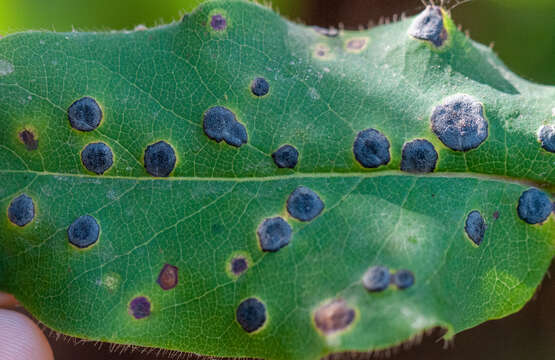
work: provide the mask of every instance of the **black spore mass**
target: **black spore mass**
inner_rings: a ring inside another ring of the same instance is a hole
[[[538,133],[538,137],[542,147],[546,150],[552,153],[555,153],[555,126],[553,125],[544,125],[539,129]]]
[[[31,222],[34,218],[35,214],[35,209],[33,201],[30,197],[25,194],[22,194],[11,201],[11,202],[8,208],[8,217],[10,221],[17,226],[22,227],[26,225]]]
[[[210,26],[216,31],[221,31],[227,28],[227,22],[225,18],[225,17],[220,14],[216,14],[211,17]]]
[[[95,218],[89,215],[85,215],[76,219],[69,227],[67,231],[69,242],[75,246],[79,248],[86,248],[96,243],[99,237],[100,228]]]
[[[231,264],[231,270],[234,275],[239,275],[246,271],[248,267],[248,263],[246,259],[243,257],[237,257],[232,259]]]
[[[390,160],[390,154],[389,152],[390,144],[387,138],[382,133],[377,130],[370,128],[359,132],[355,140],[353,147],[353,152],[356,159],[364,168],[375,168],[387,164]]]
[[[321,213],[324,208],[324,203],[314,191],[304,186],[298,186],[290,195],[287,201],[287,212],[293,217],[301,221],[310,221],[317,217]]]
[[[296,148],[291,145],[283,145],[273,153],[272,152],[272,157],[276,165],[280,168],[293,168],[297,165],[298,159],[299,154]]]
[[[447,38],[447,32],[444,26],[442,12],[439,6],[427,6],[425,10],[416,17],[412,23],[408,31],[408,34],[418,39],[429,41],[437,47],[441,46]]]
[[[110,148],[104,143],[99,142],[95,143],[88,144],[85,148],[81,153],[81,159],[84,166],[88,170],[97,174],[102,174],[108,170],[113,164],[113,154]]]
[[[250,333],[255,331],[259,329],[263,326],[267,319],[266,308],[264,304],[255,298],[248,298],[240,303],[236,311],[236,319],[239,324],[246,332]]]
[[[486,224],[484,219],[479,211],[474,210],[469,213],[466,220],[464,229],[469,238],[477,245],[480,245],[484,237],[486,229]]]
[[[363,285],[368,291],[373,292],[377,292],[382,291],[388,288],[390,281],[390,273],[387,267],[381,266],[371,266],[364,274],[362,279]]]
[[[144,165],[147,172],[153,176],[158,177],[168,177],[175,167],[176,161],[176,157],[175,152],[171,145],[170,145],[164,141],[160,141],[147,147],[144,154]]]
[[[72,104],[68,110],[68,118],[71,126],[76,130],[88,132],[98,128],[103,116],[102,111],[96,100],[90,97],[83,97]]]
[[[274,252],[289,244],[291,239],[292,231],[291,226],[281,217],[267,218],[260,224],[257,230],[257,234],[259,238],[260,245],[263,251]]]
[[[151,311],[151,305],[149,300],[142,296],[140,296],[135,298],[130,302],[129,307],[129,312],[134,318],[138,319],[142,319],[149,316]]]
[[[244,126],[236,120],[235,114],[225,107],[220,106],[216,106],[207,110],[204,115],[203,122],[203,128],[206,135],[211,139],[220,142],[223,140],[228,144],[233,146],[238,147],[246,143],[248,139],[246,130]]]
[[[438,155],[433,145],[429,141],[422,139],[417,139],[404,144],[402,151],[402,158],[400,167],[402,171],[413,173],[428,173],[434,171],[438,157]]]
[[[397,287],[397,288],[402,290],[411,287],[414,283],[415,281],[414,276],[412,272],[408,270],[398,270],[393,276],[393,282]]]
[[[553,206],[548,196],[543,192],[535,188],[531,188],[523,192],[520,196],[517,209],[519,217],[524,221],[530,224],[536,224],[545,221],[553,210]]]
[[[254,95],[260,97],[265,95],[269,93],[270,86],[267,80],[261,77],[256,77],[258,78],[255,78],[251,85],[251,90]]]

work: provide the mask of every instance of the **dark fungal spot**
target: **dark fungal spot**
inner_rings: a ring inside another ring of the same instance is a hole
[[[99,237],[100,228],[95,218],[89,215],[85,215],[76,219],[69,227],[67,231],[69,242],[75,246],[79,248],[86,248],[96,243]]]
[[[296,148],[291,145],[283,145],[273,153],[272,152],[272,157],[276,165],[280,168],[293,168],[297,165],[298,159],[299,154]]]
[[[35,214],[35,209],[33,201],[30,197],[25,194],[22,194],[11,201],[11,202],[8,208],[8,217],[10,221],[17,226],[22,227],[26,225],[31,222],[34,218]]]
[[[25,129],[19,133],[19,137],[20,141],[24,144],[27,150],[32,151],[37,149],[38,147],[38,141],[35,137],[35,135],[32,131]]]
[[[265,323],[267,318],[266,309],[265,305],[262,302],[255,298],[248,298],[240,303],[236,311],[236,319],[239,324],[246,332],[251,333],[255,331],[260,329]]]
[[[357,161],[365,168],[376,168],[382,165],[386,165],[390,160],[390,154],[389,152],[390,144],[387,138],[382,133],[377,130],[371,128],[359,132],[355,140],[353,147],[353,152]]]
[[[83,97],[72,104],[68,110],[68,117],[70,124],[74,129],[87,132],[96,129],[99,125],[103,116],[101,108],[93,98],[89,97]]]
[[[371,266],[365,273],[362,278],[363,286],[370,292],[377,292],[382,291],[388,288],[390,281],[390,273],[387,267],[381,266]]]
[[[82,162],[86,169],[97,174],[102,174],[108,170],[113,164],[113,155],[111,149],[105,144],[101,142],[88,144],[81,153],[81,158]]]
[[[535,224],[544,222],[549,216],[553,209],[552,203],[547,195],[543,192],[535,188],[531,188],[523,192],[520,196],[517,209],[519,217],[524,221],[530,224]]]
[[[464,229],[469,238],[477,245],[480,245],[482,241],[487,227],[485,221],[480,212],[474,210],[469,213],[466,220]]]
[[[220,31],[225,30],[227,26],[227,22],[225,17],[220,14],[216,14],[211,17],[210,26],[216,31]]]
[[[167,177],[174,169],[176,162],[176,157],[175,152],[171,145],[170,145],[164,141],[160,141],[147,147],[144,154],[144,165],[147,172],[153,176],[158,177]]]
[[[314,321],[317,328],[326,335],[329,335],[339,331],[344,330],[353,322],[356,314],[354,309],[348,306],[346,302],[342,299],[336,299],[325,304],[318,308],[314,314]]]
[[[425,10],[416,17],[412,23],[408,31],[408,34],[418,39],[429,41],[437,47],[441,47],[447,38],[447,32],[444,26],[443,19],[443,15],[440,7],[434,6],[427,6]]]
[[[345,47],[347,51],[352,52],[358,53],[365,49],[368,43],[368,38],[363,37],[359,37],[357,38],[353,38],[348,40],[346,43]]]
[[[411,271],[402,269],[404,270],[399,270],[394,274],[392,278],[392,282],[396,285],[398,289],[402,290],[411,287],[414,283],[415,281],[413,273]]]
[[[178,283],[178,268],[175,266],[169,264],[165,264],[160,272],[158,277],[157,282],[163,290],[168,290],[172,289],[176,287]]]
[[[555,126],[553,125],[545,125],[541,126],[538,132],[538,138],[541,143],[542,148],[552,153],[555,153]]]
[[[414,173],[428,173],[434,171],[438,157],[438,155],[433,145],[429,141],[422,139],[417,139],[404,144],[402,151],[402,158],[400,167],[402,171]]]
[[[329,37],[336,37],[339,35],[339,31],[336,29],[332,27],[330,28],[325,28],[317,26],[312,26],[313,30],[322,35]]]
[[[203,122],[203,128],[206,135],[211,139],[220,142],[223,140],[228,144],[237,147],[239,147],[248,141],[246,130],[244,126],[236,120],[235,114],[225,107],[220,106],[216,106],[207,110],[204,115]]]
[[[264,96],[264,95],[268,94],[270,87],[270,86],[267,80],[261,77],[256,77],[253,81],[251,85],[251,90],[254,95],[258,97]]]
[[[231,270],[234,275],[238,276],[245,272],[246,271],[248,267],[248,263],[246,258],[241,256],[240,256],[233,258],[231,262]]]
[[[292,231],[291,226],[281,217],[267,218],[260,224],[257,230],[260,245],[263,251],[271,252],[275,252],[287,245],[288,245],[291,239]]]
[[[499,217],[500,216],[499,211],[495,211],[493,214],[494,221],[495,219],[496,221]]]
[[[301,221],[310,221],[317,217],[321,213],[324,208],[324,204],[318,195],[310,189],[304,186],[298,186],[290,195],[287,201],[287,212],[293,217]]]
[[[133,298],[129,305],[129,313],[136,319],[141,319],[149,316],[151,311],[151,303],[146,297],[140,296]]]
[[[324,44],[317,44],[314,50],[314,56],[323,60],[332,58],[331,57],[331,51],[328,45]]]
[[[451,149],[457,151],[467,151],[476,148],[485,141],[488,135],[488,124],[483,114],[483,107],[474,97],[464,94],[455,94],[444,99],[442,104],[436,107],[433,111],[431,119],[432,130],[445,145]]]

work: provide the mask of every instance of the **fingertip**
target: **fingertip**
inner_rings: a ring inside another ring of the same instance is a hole
[[[17,300],[12,295],[1,292],[0,293],[0,307],[10,307],[14,306],[18,304]]]
[[[4,309],[0,309],[0,359],[13,360],[54,360],[53,353],[47,340],[43,333],[33,321],[21,313]]]

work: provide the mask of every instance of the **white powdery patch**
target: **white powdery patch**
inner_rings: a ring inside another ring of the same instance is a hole
[[[14,70],[14,66],[10,63],[4,60],[0,60],[0,76],[5,76],[11,74]]]

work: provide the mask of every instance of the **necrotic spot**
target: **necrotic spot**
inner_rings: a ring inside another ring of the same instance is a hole
[[[317,328],[326,335],[327,335],[346,329],[353,321],[355,317],[355,310],[347,305],[345,301],[341,299],[336,299],[318,308],[314,315],[314,321]]]
[[[387,138],[380,132],[374,129],[367,129],[358,133],[353,146],[353,152],[358,162],[365,168],[375,168],[387,164],[390,160],[390,154],[389,152],[390,144]]]
[[[268,82],[264,78],[258,77],[259,78],[255,78],[251,85],[251,90],[254,95],[260,97],[266,95],[269,91],[270,86]]]
[[[480,245],[483,239],[486,229],[486,224],[480,212],[476,211],[471,211],[468,215],[465,224],[465,231],[468,236],[476,245]]]
[[[226,29],[227,23],[225,17],[220,14],[216,14],[211,17],[210,26],[216,31],[221,31]]]
[[[38,141],[35,137],[34,133],[32,131],[28,130],[24,130],[19,133],[19,138],[24,145],[25,145],[26,149],[32,151],[32,150],[36,150],[38,147]]]
[[[310,189],[304,186],[300,186],[291,193],[287,201],[287,210],[291,216],[301,221],[308,221],[312,220],[320,214],[324,208],[324,204],[318,195]]]
[[[297,165],[298,159],[299,154],[296,148],[290,145],[282,146],[271,155],[276,165],[280,168],[293,168]]]
[[[349,39],[347,42],[345,46],[347,51],[357,53],[365,49],[365,48],[368,43],[368,38],[360,37],[361,38],[357,38]]]
[[[362,281],[364,286],[368,291],[372,292],[376,292],[385,290],[389,286],[390,280],[390,274],[389,270],[385,267],[381,266],[371,266],[366,272],[363,277]]]
[[[447,38],[447,32],[444,26],[442,13],[440,8],[436,6],[427,6],[425,10],[414,19],[408,31],[408,34],[418,39],[429,41],[438,47],[442,45]]]
[[[92,143],[87,145],[81,153],[81,159],[84,166],[88,170],[97,174],[102,174],[108,170],[113,164],[113,155],[111,149],[105,144],[100,142],[98,143]]]
[[[237,121],[233,112],[226,108],[221,106],[216,106],[207,110],[204,115],[203,122],[203,128],[205,133],[209,138],[219,142],[223,140],[230,145],[238,147],[247,142],[247,133],[245,127]]]
[[[35,209],[34,204],[31,198],[25,194],[22,194],[11,201],[8,210],[8,217],[11,222],[17,226],[22,227],[26,225],[34,219],[35,213]]]
[[[175,266],[166,263],[160,272],[158,277],[157,282],[163,290],[169,290],[175,288],[178,283],[178,268]]]
[[[100,228],[95,218],[89,215],[85,215],[76,219],[69,227],[67,231],[68,235],[69,242],[75,246],[79,248],[86,248],[92,245],[97,242],[99,235]]]
[[[414,283],[415,281],[414,276],[412,272],[408,270],[398,270],[393,276],[393,282],[397,287],[397,288],[402,290],[411,287]]]
[[[483,107],[474,97],[464,94],[455,94],[444,99],[443,103],[435,108],[431,117],[432,130],[445,145],[451,149],[457,151],[467,151],[476,148],[485,141],[488,135],[488,124],[483,115]]]
[[[265,219],[259,226],[257,230],[257,234],[259,238],[260,245],[263,251],[274,252],[289,244],[292,232],[291,226],[281,217],[275,217],[273,218]]]
[[[245,257],[237,257],[232,259],[231,264],[231,270],[234,275],[240,275],[246,271],[248,267],[248,263]]]
[[[535,188],[531,188],[523,192],[520,196],[517,209],[519,217],[526,222],[530,224],[535,224],[540,223],[546,220],[552,211],[552,205],[550,200],[545,193]]]
[[[133,317],[137,319],[141,319],[149,316],[151,311],[151,305],[149,300],[146,297],[140,296],[133,299],[132,300],[129,305],[129,312]]]
[[[97,102],[93,99],[89,97],[84,97],[74,102],[68,109],[68,117],[71,125],[74,129],[82,131],[92,131],[98,127],[102,119],[103,114]]]
[[[163,141],[160,141],[147,147],[144,154],[144,165],[147,172],[153,176],[158,177],[167,177],[174,169],[176,162],[176,157],[175,152],[171,145]]]
[[[552,153],[555,153],[555,126],[553,125],[543,125],[545,126],[541,126],[538,132],[538,138],[541,143],[541,146],[546,150]]]
[[[267,318],[265,305],[256,298],[248,298],[240,303],[236,311],[236,319],[239,324],[246,332],[250,333],[255,331],[261,328],[264,324]]]
[[[422,139],[418,139],[407,143],[403,147],[402,151],[401,170],[404,171],[414,173],[428,173],[434,171],[438,157],[438,155],[433,145],[429,141]]]

